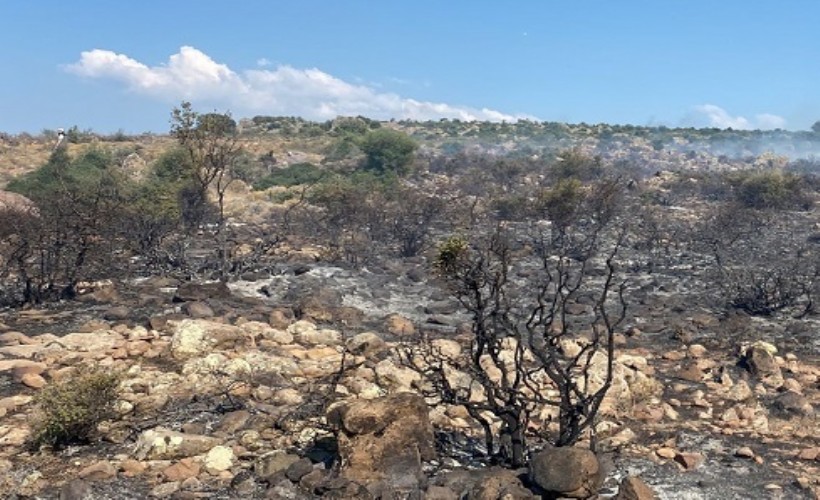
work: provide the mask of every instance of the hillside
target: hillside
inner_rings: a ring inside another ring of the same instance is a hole
[[[206,113],[173,136],[105,137],[74,131],[67,145],[53,152],[54,137],[1,136],[2,185],[29,198],[31,205],[4,206],[0,214],[0,489],[13,498],[591,498],[815,499],[820,491],[820,309],[820,233],[817,135],[809,132],[706,130],[545,123],[377,122],[359,117],[316,123],[293,118],[257,117],[237,122]]]

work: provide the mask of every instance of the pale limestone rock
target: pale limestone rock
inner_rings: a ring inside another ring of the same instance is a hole
[[[25,406],[32,402],[34,396],[26,395],[19,394],[0,399],[0,410],[14,411],[20,407]]]
[[[408,368],[397,366],[392,360],[386,359],[376,365],[375,371],[380,380],[386,387],[394,392],[403,391],[413,391],[413,385],[421,380],[421,376],[415,371]]]
[[[298,336],[303,333],[307,331],[316,330],[316,326],[313,322],[306,320],[300,320],[295,322],[288,326],[287,331],[293,335]]]
[[[173,356],[178,359],[183,359],[197,356],[204,353],[208,348],[205,338],[205,330],[201,324],[192,320],[183,320],[175,329],[171,343],[171,351]]]
[[[252,374],[253,370],[250,364],[245,359],[239,358],[232,358],[221,368],[221,372],[236,379],[245,378]]]
[[[284,388],[275,392],[272,399],[273,403],[278,405],[295,406],[301,404],[304,399],[302,392],[294,388]]]
[[[228,362],[228,358],[224,354],[218,353],[211,353],[204,357],[191,359],[184,364],[182,370],[182,375],[204,375],[217,373],[223,369]]]
[[[170,347],[171,352],[174,357],[182,360],[207,354],[216,349],[232,350],[237,348],[239,343],[250,341],[250,336],[240,328],[235,326],[203,319],[186,319],[178,322],[172,322],[173,332]]]
[[[44,349],[44,346],[37,344],[28,344],[24,345],[12,345],[0,347],[0,356],[4,357],[17,358],[32,359]]]
[[[103,353],[115,347],[118,342],[122,340],[122,336],[114,331],[108,330],[98,330],[90,333],[71,333],[59,338],[57,343],[72,351],[83,352]]]
[[[373,332],[364,332],[356,335],[351,338],[346,342],[346,346],[350,352],[357,355],[361,355],[368,358],[384,350],[387,346],[386,342],[378,335]]]
[[[444,357],[451,360],[456,359],[461,355],[462,349],[461,345],[456,341],[448,339],[435,339],[430,343],[435,352],[439,352]]]
[[[292,334],[285,330],[278,329],[270,328],[265,331],[263,335],[264,339],[274,342],[278,344],[283,345],[291,344],[294,342],[294,338]]]
[[[169,460],[188,457],[204,453],[219,444],[219,439],[212,437],[178,432],[158,427],[143,432],[139,437],[135,446],[134,456],[140,460]]]
[[[168,498],[175,494],[180,488],[180,482],[176,481],[162,483],[156,486],[150,491],[149,496],[153,498]]]
[[[727,393],[725,397],[730,401],[739,402],[747,400],[753,397],[754,393],[745,380],[740,380],[731,387]]]
[[[37,373],[42,373],[47,369],[47,365],[44,363],[23,359],[0,359],[0,373],[16,371],[21,370],[25,370]]]
[[[109,460],[102,460],[91,464],[84,468],[78,473],[78,477],[91,481],[99,481],[109,479],[117,475],[117,468]]]
[[[36,389],[40,389],[46,386],[47,382],[41,375],[34,373],[25,373],[20,380],[22,384],[28,387]]]
[[[229,470],[232,466],[236,458],[235,454],[231,448],[226,446],[218,445],[209,450],[204,459],[203,464],[205,468],[209,473],[213,474]]]
[[[565,338],[560,341],[559,346],[560,351],[565,357],[572,358],[578,355],[581,351],[582,347],[576,339]]]
[[[329,329],[309,329],[299,332],[296,336],[297,341],[309,346],[336,346],[341,344],[342,338],[340,331]]]
[[[9,331],[0,333],[0,344],[5,346],[33,344],[37,342],[21,332],[16,331]]]
[[[400,337],[407,337],[415,334],[415,326],[411,320],[397,314],[392,314],[385,319],[385,330],[391,334]]]
[[[687,351],[688,355],[692,358],[701,358],[705,356],[708,351],[703,345],[699,344],[693,344],[688,347]]]
[[[301,376],[301,370],[296,360],[291,358],[264,352],[256,351],[251,351],[242,356],[252,367],[257,367],[257,371],[263,370],[267,373],[275,373],[286,377]]]
[[[31,430],[26,427],[14,427],[7,425],[0,425],[0,446],[17,447],[23,446],[28,440],[31,435]]]

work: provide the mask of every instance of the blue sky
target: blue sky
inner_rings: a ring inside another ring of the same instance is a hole
[[[820,5],[816,0],[762,1],[737,0],[573,1],[406,0],[159,1],[127,2],[80,0],[70,1],[0,1],[0,131],[15,133],[76,125],[102,132],[166,132],[171,108],[185,98],[201,111],[231,111],[236,118],[260,115],[297,115],[318,121],[341,115],[427,119],[449,118],[507,120],[525,117],[551,121],[648,125],[807,129],[820,118]]]

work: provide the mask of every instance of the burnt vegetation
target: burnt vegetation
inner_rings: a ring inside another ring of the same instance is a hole
[[[615,337],[623,328],[630,306],[641,300],[643,284],[632,279],[636,273],[680,275],[691,271],[703,288],[691,299],[715,311],[806,317],[816,314],[820,269],[816,228],[817,161],[768,154],[754,132],[576,125],[527,122],[495,124],[456,121],[381,123],[359,117],[315,123],[296,118],[258,117],[238,123],[228,114],[200,114],[185,102],[171,114],[174,144],[137,176],[123,169],[123,153],[107,146],[125,140],[118,135],[75,154],[72,145],[91,141],[92,133],[72,129],[68,147],[57,148],[46,163],[9,183],[6,189],[31,199],[32,205],[8,206],[0,213],[0,299],[7,307],[72,299],[83,282],[153,276],[230,281],[271,270],[290,249],[317,248],[317,259],[352,268],[377,267],[398,259],[416,259],[470,319],[458,335],[425,328],[401,349],[403,362],[422,376],[418,387],[433,402],[463,407],[483,434],[486,460],[515,467],[525,464],[531,451],[544,443],[568,447],[594,434],[599,412],[612,380]],[[817,134],[775,131],[766,138],[771,147],[797,156],[818,146]],[[245,219],[229,210],[231,199],[266,201],[268,208]],[[271,137],[286,141],[288,152],[253,154],[247,145]],[[441,338],[457,339],[461,350],[442,349]],[[42,439],[56,442],[68,439],[49,430]],[[307,159],[290,154],[290,149],[308,152]]]

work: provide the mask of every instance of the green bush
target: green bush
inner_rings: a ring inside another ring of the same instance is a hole
[[[414,154],[419,145],[406,134],[396,130],[381,128],[370,132],[365,135],[360,146],[366,157],[364,167],[369,171],[379,174],[391,173],[401,175],[407,173],[414,159]]]
[[[797,175],[786,173],[776,170],[751,173],[743,176],[739,180],[735,188],[736,200],[746,207],[760,209],[806,209],[810,207],[811,201],[802,188],[802,179]]]
[[[578,149],[570,149],[558,153],[555,163],[550,166],[550,173],[554,179],[558,180],[569,179],[577,179],[581,181],[588,181],[597,179],[605,172],[600,157],[595,156],[591,156]]]
[[[115,417],[114,406],[118,396],[121,374],[108,372],[98,367],[82,367],[75,374],[63,381],[46,387],[38,394],[35,400],[41,417],[36,421],[32,444],[37,447],[46,445],[58,448],[74,444],[85,444],[91,441],[99,423]]]
[[[564,227],[570,224],[577,216],[580,208],[585,199],[585,194],[581,182],[574,178],[564,178],[554,186],[541,194],[539,204],[549,219],[558,226]]]
[[[465,264],[469,256],[469,243],[463,236],[457,235],[452,235],[439,244],[433,266],[439,275],[446,278],[454,276]]]
[[[109,152],[96,149],[91,149],[75,159],[70,158],[65,149],[61,148],[54,151],[47,162],[37,169],[11,181],[6,189],[24,195],[36,201],[48,202],[58,193],[68,193],[91,196],[96,194],[101,183],[110,184],[106,179],[111,172],[107,168],[112,162],[112,158]]]
[[[310,184],[315,183],[321,180],[326,176],[326,172],[318,167],[310,163],[297,163],[277,170],[265,176],[253,184],[254,190],[264,190],[273,186],[283,186],[287,187],[304,184]]]
[[[528,198],[524,195],[518,194],[511,194],[492,199],[490,203],[492,209],[496,214],[499,219],[512,221],[523,220],[531,216],[532,208],[532,204]]]

